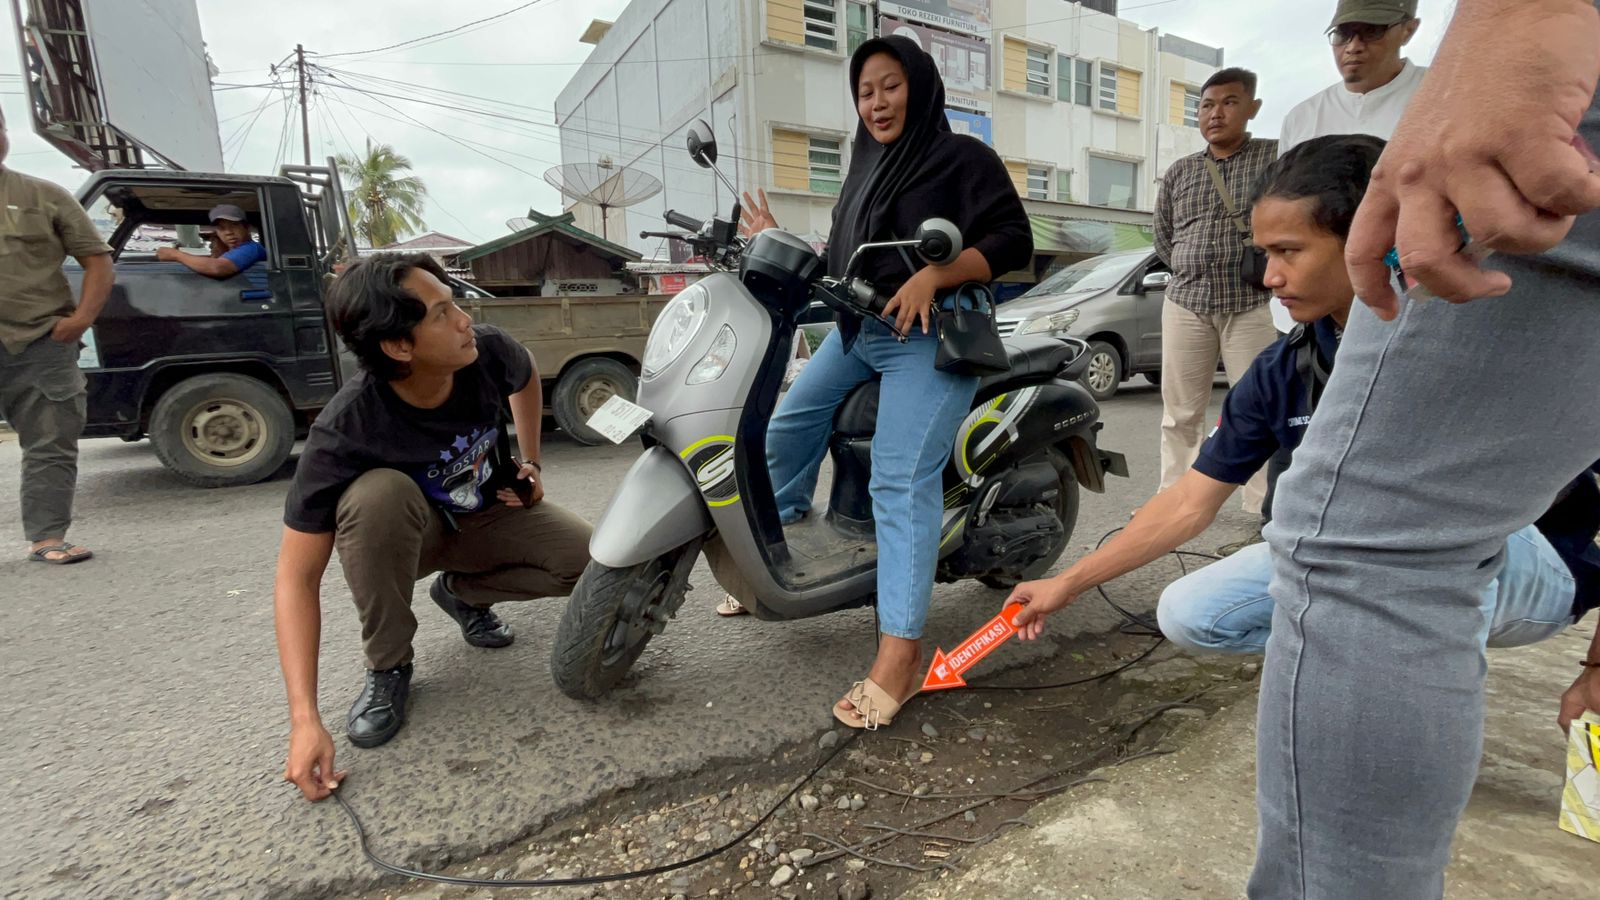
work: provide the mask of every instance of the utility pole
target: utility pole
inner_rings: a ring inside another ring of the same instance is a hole
[[[309,133],[309,128],[305,53],[303,45],[296,45],[296,63],[298,78],[299,101],[302,124],[302,128],[304,155],[304,165],[311,166],[311,145]]]

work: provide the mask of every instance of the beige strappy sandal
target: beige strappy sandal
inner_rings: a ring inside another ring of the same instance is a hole
[[[897,700],[874,681],[869,678],[854,684],[850,692],[844,697],[854,708],[853,714],[840,709],[837,703],[833,707],[834,717],[848,727],[873,731],[892,723],[894,719],[906,701]]]
[[[722,602],[715,607],[716,614],[723,617],[732,617],[749,614],[749,610],[742,605],[732,594],[727,594]]]

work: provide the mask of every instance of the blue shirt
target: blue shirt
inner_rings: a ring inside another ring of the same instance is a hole
[[[1220,482],[1243,485],[1282,447],[1292,451],[1301,443],[1312,414],[1310,387],[1299,371],[1300,346],[1294,344],[1294,333],[1283,336],[1261,353],[1225,398],[1218,426],[1202,447],[1193,468]],[[1310,337],[1315,343],[1322,368],[1331,374],[1338,343],[1337,325],[1327,316],[1310,326]]]
[[[266,260],[267,254],[263,245],[255,240],[249,240],[230,250],[220,257],[233,263],[241,274],[257,264]]]

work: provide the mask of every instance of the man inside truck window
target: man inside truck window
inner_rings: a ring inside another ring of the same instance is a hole
[[[245,271],[265,260],[267,256],[264,246],[253,238],[246,214],[241,207],[231,204],[220,204],[210,211],[209,218],[214,228],[217,239],[226,250],[219,256],[199,256],[174,247],[165,247],[157,251],[156,258],[161,261],[178,262],[198,273],[217,279],[226,279]]]
[[[312,426],[287,496],[276,584],[276,628],[292,721],[286,776],[312,800],[324,799],[335,784],[333,744],[319,714],[317,696],[321,580],[335,548],[361,622],[367,672],[364,688],[347,714],[346,734],[357,747],[375,747],[390,740],[405,722],[417,619],[412,608],[415,581],[439,571],[428,593],[476,648],[505,648],[514,636],[490,607],[499,602],[568,595],[588,563],[589,524],[545,499],[539,454],[543,388],[528,350],[498,328],[477,324],[455,303],[443,268],[427,255],[388,255],[355,262],[333,282],[328,303],[333,326],[363,369],[342,386]],[[516,442],[508,436],[502,410],[509,406]]]

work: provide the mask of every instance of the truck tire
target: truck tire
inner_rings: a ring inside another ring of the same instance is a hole
[[[295,423],[289,407],[275,389],[257,379],[238,374],[216,373],[193,376],[168,387],[155,404],[148,433],[159,458],[167,468],[191,485],[207,488],[247,485],[261,481],[276,472],[288,458],[295,439]]]
[[[637,398],[637,378],[627,366],[613,359],[595,357],[578,361],[562,374],[552,394],[552,410],[558,426],[575,440],[583,445],[596,445],[606,442],[606,438],[586,426],[586,422],[611,396],[619,395],[630,402]]]

